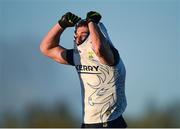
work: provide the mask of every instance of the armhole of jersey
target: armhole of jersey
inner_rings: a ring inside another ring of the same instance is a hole
[[[68,63],[69,64],[73,66],[75,66],[73,57],[74,49],[67,49],[66,52],[66,59]]]
[[[110,39],[108,34],[107,31],[107,30],[103,23],[99,23],[100,30],[103,35],[104,36],[106,41],[104,42],[107,43],[108,43],[112,52],[114,56],[114,64],[110,66],[115,66],[119,63],[120,57],[118,50],[112,45],[112,43],[111,39]]]
[[[114,64],[110,66],[115,66],[119,63],[120,59],[120,56],[118,51],[114,46],[110,45],[110,47],[113,53],[114,57]]]

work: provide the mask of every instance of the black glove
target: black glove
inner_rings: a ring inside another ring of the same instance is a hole
[[[66,12],[68,13],[64,14],[58,22],[61,27],[65,29],[67,27],[71,27],[75,26],[76,23],[80,20],[81,20],[81,18],[70,12]]]
[[[88,23],[92,21],[93,22],[97,24],[98,24],[101,18],[101,15],[97,12],[91,11],[87,13],[86,19]]]

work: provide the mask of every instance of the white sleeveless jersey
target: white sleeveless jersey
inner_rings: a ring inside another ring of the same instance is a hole
[[[119,117],[124,111],[126,107],[127,103],[126,104],[125,89],[125,75],[126,73],[124,65],[121,59],[119,59],[119,61],[117,65],[113,66],[109,66],[101,64],[98,58],[94,52],[93,49],[92,43],[90,37],[88,37],[85,42],[78,46],[75,45],[73,57],[75,66],[79,76],[81,85],[82,92],[83,110],[83,122],[87,124],[98,123],[100,123],[110,121],[115,119]],[[100,23],[99,26],[105,37],[111,42],[109,38],[106,30],[102,23]]]

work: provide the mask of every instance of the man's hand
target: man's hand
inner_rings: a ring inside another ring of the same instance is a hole
[[[93,11],[91,11],[87,13],[86,19],[88,23],[92,21],[93,22],[97,24],[98,24],[101,19],[101,15],[97,12]]]
[[[76,23],[80,20],[81,20],[81,18],[74,14],[70,12],[66,12],[68,13],[64,14],[58,22],[61,27],[65,29],[67,27],[71,27],[75,26]]]

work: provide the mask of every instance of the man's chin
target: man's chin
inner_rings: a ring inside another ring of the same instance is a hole
[[[80,45],[84,42],[80,42],[75,44]]]

